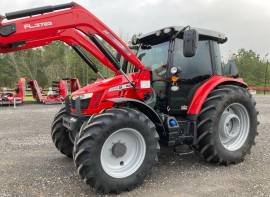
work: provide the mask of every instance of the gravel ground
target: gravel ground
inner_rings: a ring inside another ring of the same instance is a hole
[[[55,113],[59,110],[60,106],[30,105],[23,105],[14,109],[10,107],[0,107],[0,196],[99,196],[96,192],[84,183],[77,175],[72,161],[59,153],[51,142],[50,129],[50,125]],[[270,196],[270,173],[269,169],[270,163],[270,147],[268,147],[270,140],[270,96],[256,96],[257,103],[257,107],[260,112],[259,119],[261,123],[259,127],[259,135],[256,140],[256,144],[251,153],[243,163],[226,167],[222,166],[209,165],[197,158],[194,154],[182,155],[175,153],[169,149],[163,150],[158,163],[154,168],[152,174],[148,176],[143,185],[130,192],[124,193],[117,196],[210,196]]]

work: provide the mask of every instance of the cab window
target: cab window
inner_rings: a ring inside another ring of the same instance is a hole
[[[195,79],[203,77],[207,77],[212,75],[212,65],[210,51],[210,41],[206,40],[199,41],[198,46],[195,57],[184,57],[183,54],[183,40],[178,38],[177,38],[175,42],[175,47],[173,61],[173,65],[178,67],[181,71],[181,79],[185,80],[190,79]]]

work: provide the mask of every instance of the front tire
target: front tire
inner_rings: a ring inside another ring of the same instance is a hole
[[[84,181],[89,184],[97,190],[103,193],[108,193],[113,192],[118,193],[122,191],[130,190],[137,185],[142,183],[145,177],[150,171],[156,160],[159,148],[158,137],[154,124],[142,113],[133,109],[123,108],[112,108],[100,114],[94,115],[88,123],[83,125],[80,133],[76,136],[73,155],[75,165],[79,174]]]
[[[238,86],[228,85],[218,87],[212,91],[206,100],[198,117],[197,132],[198,134],[196,150],[199,155],[208,162],[223,164],[227,165],[231,163],[238,163],[244,160],[244,158],[251,148],[254,143],[257,132],[257,112],[255,108],[255,102],[247,89]]]
[[[67,113],[65,109],[66,108],[61,108],[58,113],[55,115],[54,120],[52,124],[52,130],[51,134],[52,140],[58,150],[63,154],[70,158],[72,158],[73,146],[73,144],[71,140],[69,135],[69,131],[64,127],[62,123],[63,121],[63,116]]]

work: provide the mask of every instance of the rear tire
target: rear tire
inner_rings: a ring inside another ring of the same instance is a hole
[[[54,120],[52,124],[52,133],[51,131],[52,140],[58,150],[63,154],[70,158],[72,158],[73,146],[73,144],[69,136],[69,132],[67,128],[64,127],[62,123],[64,114],[68,114],[67,113],[65,109],[66,108],[62,108],[55,116]]]
[[[142,113],[133,109],[123,108],[112,108],[100,114],[94,115],[88,123],[83,125],[80,132],[76,137],[75,141],[73,157],[78,173],[85,182],[93,187],[97,190],[103,193],[108,193],[112,192],[117,193],[128,190],[142,183],[147,174],[149,173],[157,158],[157,154],[159,149],[158,136],[154,124]]]
[[[238,86],[228,85],[224,85],[218,87],[211,92],[204,103],[201,111],[198,117],[197,132],[198,134],[196,150],[199,155],[208,162],[227,165],[233,163],[238,163],[244,160],[245,155],[250,152],[251,147],[254,143],[257,132],[257,112],[255,108],[255,102],[247,89]]]

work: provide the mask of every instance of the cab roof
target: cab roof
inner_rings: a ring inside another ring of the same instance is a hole
[[[172,33],[179,31],[185,27],[183,26],[169,26],[171,27],[167,27],[148,33],[144,34],[138,37],[137,43],[138,41],[138,45],[139,43],[152,44],[159,41],[168,39]],[[222,33],[210,30],[198,28],[191,27],[189,28],[197,30],[200,40],[212,40],[216,41],[221,44],[225,43],[227,41],[227,37]],[[164,31],[168,30],[171,29],[170,33],[164,33]],[[183,34],[180,35],[180,39],[181,38]]]

